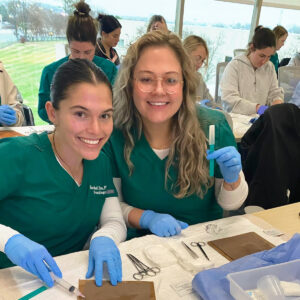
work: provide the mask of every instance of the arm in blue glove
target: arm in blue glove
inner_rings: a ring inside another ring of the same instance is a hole
[[[5,245],[5,252],[8,258],[15,264],[22,267],[29,272],[35,275],[47,284],[47,286],[52,287],[54,283],[46,266],[44,261],[48,264],[52,272],[57,276],[61,278],[62,274],[60,270],[55,261],[49,253],[45,247],[29,239],[21,234],[17,234],[8,239]]]
[[[260,105],[257,111],[257,114],[262,115],[265,111],[266,110],[270,107],[266,105]]]
[[[162,237],[166,237],[175,235],[180,234],[181,230],[187,228],[188,224],[184,222],[175,219],[175,218],[168,214],[164,214],[156,213],[155,212],[150,210],[145,210],[147,211],[144,211],[139,221],[140,227],[144,229],[148,229],[154,234]]]
[[[239,153],[234,146],[228,146],[223,148],[222,148],[211,153],[207,155],[207,159],[209,160],[211,159],[215,159],[219,166],[225,182],[229,183],[233,183],[237,181],[239,178],[239,174],[242,168],[241,161],[241,157]]]
[[[12,125],[16,123],[17,121],[16,113],[14,109],[13,109],[8,105],[1,105],[0,108],[0,123],[4,124],[5,125]]]
[[[117,285],[117,283],[122,281],[122,264],[119,250],[114,242],[111,238],[103,236],[92,238],[90,246],[89,253],[89,257],[88,270],[86,274],[86,278],[91,278],[95,273],[95,280],[97,286],[102,286],[103,268],[103,264],[106,263],[110,279],[112,285]]]
[[[200,101],[199,100],[200,105],[204,107],[211,107],[211,101],[208,99],[204,99]]]

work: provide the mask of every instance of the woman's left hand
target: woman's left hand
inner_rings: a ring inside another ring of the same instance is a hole
[[[118,248],[112,239],[108,237],[101,236],[93,238],[90,245],[89,254],[89,261],[87,275],[86,273],[86,278],[91,278],[95,272],[95,280],[97,286],[102,286],[103,270],[103,264],[106,263],[110,279],[112,285],[117,285],[117,283],[122,281],[122,264],[119,250]]]
[[[242,169],[241,161],[241,157],[239,153],[234,146],[228,146],[226,147],[225,147],[208,154],[207,157],[208,160],[215,159],[219,166],[224,179],[226,182],[231,183],[236,182],[239,178],[239,174]]]

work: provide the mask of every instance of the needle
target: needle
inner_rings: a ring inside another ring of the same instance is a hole
[[[48,270],[50,275],[54,281],[55,282],[60,286],[62,287],[71,293],[74,294],[79,297],[85,298],[85,296],[73,285],[64,280],[65,279],[60,278],[54,274],[51,270],[51,269],[45,260],[43,260],[44,263]]]

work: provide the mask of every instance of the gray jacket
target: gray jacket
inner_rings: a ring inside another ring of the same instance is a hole
[[[274,65],[269,61],[259,68],[255,69],[246,55],[241,55],[234,58],[226,67],[222,77],[220,86],[221,90],[221,98],[224,109],[229,112],[248,115],[256,113],[256,108],[257,104],[264,105],[271,105],[274,100],[283,100],[283,89],[279,87]]]
[[[291,60],[289,62],[288,66],[300,66],[300,54],[299,52],[295,54],[293,58],[291,58]]]

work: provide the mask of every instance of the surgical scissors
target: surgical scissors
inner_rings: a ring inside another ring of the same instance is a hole
[[[190,245],[194,247],[199,247],[200,250],[205,257],[206,259],[210,261],[210,260],[207,255],[205,251],[204,251],[202,247],[206,245],[206,244],[207,243],[203,242],[199,241],[201,242],[191,242]]]
[[[151,267],[151,268],[143,263],[134,256],[131,254],[126,254],[137,270],[139,272],[137,272],[133,274],[133,278],[136,280],[142,280],[144,276],[152,276],[150,277],[156,276],[156,274],[160,272],[160,268],[158,267]]]

